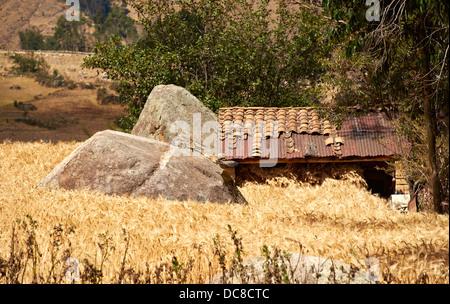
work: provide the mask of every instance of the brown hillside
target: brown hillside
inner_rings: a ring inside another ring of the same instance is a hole
[[[53,35],[56,24],[59,17],[64,15],[67,9],[71,8],[62,1],[56,0],[26,1],[28,0],[0,0],[0,49],[9,50],[14,50],[21,49],[21,45],[19,37],[19,32],[24,31],[28,29],[35,28],[39,29],[44,36],[49,36]],[[138,14],[129,3],[126,7],[129,11],[127,15],[135,20],[138,33],[142,34],[142,28],[138,23]],[[269,9],[275,11],[278,0],[269,0]],[[111,5],[122,6],[121,0],[114,0]],[[294,2],[293,7],[299,7]],[[92,33],[93,29],[87,31]]]
[[[64,14],[69,7],[62,2],[57,0],[34,1],[20,0],[0,0],[0,49],[20,49],[21,47],[19,36],[19,32],[30,28],[35,27],[41,31],[43,35],[53,35],[55,25],[59,17]]]

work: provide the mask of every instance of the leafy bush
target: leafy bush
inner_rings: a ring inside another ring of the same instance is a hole
[[[12,69],[14,71],[21,74],[33,73],[37,73],[37,72],[48,68],[48,66],[43,58],[36,58],[33,53],[21,55],[22,54],[16,54],[16,53],[10,56],[10,57],[13,61],[15,65]]]
[[[117,7],[113,7],[108,14],[106,18],[96,25],[96,31],[93,36],[99,41],[105,41],[114,36],[118,36],[124,38],[128,42],[133,43],[137,41],[138,37],[137,31],[133,19],[125,15],[125,11]],[[99,17],[97,13],[97,21]]]
[[[88,15],[93,16],[97,15],[104,19],[106,18],[111,9],[111,0],[80,0],[80,9],[88,14]]]
[[[80,21],[75,22],[67,21],[64,15],[58,19],[54,35],[49,41],[47,45],[50,49],[60,50],[81,51],[90,51],[92,44],[88,38],[89,38],[84,27],[87,23],[87,20],[81,15]]]
[[[41,34],[39,30],[31,29],[29,29],[24,32],[19,32],[19,36],[21,43],[23,49],[28,50],[37,50],[44,49],[46,45],[45,44],[45,37]]]
[[[122,127],[125,131],[132,129],[152,88],[160,84],[175,84],[184,87],[200,99],[203,103],[214,111],[223,106],[304,106],[316,103],[320,92],[317,82],[322,71],[320,59],[325,49],[323,42],[324,27],[319,15],[315,11],[303,9],[294,10],[281,0],[275,12],[271,12],[265,0],[251,1],[234,0],[214,1],[202,0],[198,1],[184,0],[180,1],[131,1],[134,8],[141,13],[139,21],[147,34],[134,45],[123,45],[118,37],[96,44],[93,56],[85,58],[84,66],[104,70],[111,78],[119,83],[118,92],[128,112],[128,117],[122,120]]]
[[[60,75],[57,70],[53,70],[50,74],[50,68],[46,61],[41,57],[36,57],[34,53],[24,54],[23,55],[15,53],[9,57],[13,60],[15,65],[12,70],[20,74],[27,74],[34,77],[35,79],[43,85],[54,87],[67,86],[71,89],[73,89],[74,85],[73,81],[68,80],[64,78],[64,76]]]

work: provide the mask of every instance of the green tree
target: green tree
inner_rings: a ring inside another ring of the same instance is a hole
[[[103,70],[117,83],[122,102],[127,106],[129,116],[123,123],[124,129],[130,130],[138,117],[151,90],[158,84],[174,84],[183,86],[214,111],[223,106],[303,106],[318,103],[320,88],[318,81],[323,71],[320,61],[325,51],[323,42],[324,30],[324,22],[317,10],[301,9],[293,9],[284,1],[280,1],[276,11],[271,12],[267,5],[267,1],[219,0],[143,1],[131,1],[132,6],[137,10],[146,35],[133,45],[123,45],[118,38],[97,44],[94,51],[95,55],[85,58],[85,66]]]
[[[14,63],[13,71],[15,71],[21,74],[31,74],[36,73],[42,70],[48,70],[48,66],[46,62],[41,58],[35,56],[33,52],[24,55],[18,54],[14,54],[10,56]]]
[[[90,16],[94,16],[97,15],[97,17],[101,17],[103,21],[107,16],[111,9],[111,0],[80,0],[80,9],[85,13]]]
[[[90,43],[85,27],[87,21],[82,15],[80,21],[67,21],[65,16],[61,16],[58,20],[55,28],[55,32],[52,38],[47,41],[49,41],[47,46],[58,50],[83,51],[87,51],[91,48]]]
[[[448,137],[449,133],[448,104],[449,87],[448,82],[448,5],[446,1],[423,0],[402,0],[380,1],[380,20],[376,22],[366,20],[366,11],[369,7],[365,7],[356,1],[325,0],[323,4],[325,14],[332,19],[334,24],[329,33],[335,45],[342,46],[340,53],[336,52],[334,58],[340,59],[330,64],[335,70],[333,79],[340,89],[337,100],[346,105],[357,104],[364,106],[386,106],[397,108],[401,121],[401,131],[410,138],[413,146],[412,166],[408,167],[412,178],[418,180],[424,175],[432,196],[433,207],[436,212],[442,212],[444,199],[448,205]],[[425,159],[425,171],[422,167],[421,159]],[[346,60],[339,56],[345,54]]]
[[[43,35],[41,34],[39,30],[35,29],[27,29],[27,30],[23,32],[19,32],[19,36],[21,44],[23,49],[28,50],[40,50],[45,48],[45,39]]]
[[[105,20],[101,20],[101,23],[96,24],[96,31],[94,35],[98,41],[105,41],[109,39],[113,36],[118,36],[124,39],[126,43],[132,43],[137,42],[138,36],[134,20],[126,15],[124,10],[114,6],[110,11],[107,16]],[[96,13],[96,19],[101,17]]]

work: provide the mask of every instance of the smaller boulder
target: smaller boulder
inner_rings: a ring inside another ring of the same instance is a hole
[[[217,284],[227,283],[230,284],[240,284],[244,283],[251,284],[259,284],[266,283],[270,284],[279,283],[302,284],[366,284],[375,283],[369,280],[368,272],[361,270],[350,265],[324,258],[313,256],[309,256],[296,253],[288,253],[285,255],[281,254],[276,257],[267,258],[262,256],[254,258],[243,263],[241,269],[228,270],[225,275],[226,280],[223,280],[223,275],[217,275],[208,283]]]

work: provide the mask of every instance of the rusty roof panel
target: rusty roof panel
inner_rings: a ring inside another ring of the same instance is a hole
[[[339,130],[328,122],[320,119],[312,108],[222,108],[219,112],[219,153],[226,153],[221,158],[238,160],[247,159],[268,157],[267,151],[271,151],[271,156],[280,159],[301,159],[309,157],[328,158],[333,157],[340,158],[390,156],[402,153],[397,134],[385,114],[380,112],[375,112],[359,116],[348,115]],[[283,127],[275,133],[262,129],[246,127],[245,131],[230,131],[230,126],[242,121],[245,125],[252,121],[276,122]],[[326,145],[327,138],[332,144]],[[224,140],[228,137],[229,141]]]
[[[392,156],[396,154],[402,154],[397,139],[397,134],[390,132],[338,132],[338,134],[345,139],[345,144],[341,147],[342,151],[342,157],[365,157],[388,156]]]
[[[349,115],[344,122],[340,130],[343,132],[381,132],[392,131],[388,123],[387,125],[387,116],[383,113],[379,112],[377,113],[370,113],[363,115],[353,116],[355,115]]]

